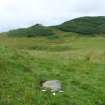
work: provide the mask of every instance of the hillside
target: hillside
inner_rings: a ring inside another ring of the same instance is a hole
[[[82,17],[78,18],[68,21],[56,26],[45,26],[38,24],[35,25],[27,28],[18,29],[14,30],[12,30],[8,32],[7,33],[8,36],[20,36],[18,37],[24,36],[28,37],[43,36],[47,36],[58,35],[60,30],[62,32],[64,33],[71,32],[83,34],[85,35],[86,34],[91,35],[96,34],[100,35],[101,34],[105,34],[105,17],[103,16],[99,16],[97,17]]]
[[[105,17],[104,16],[100,16],[98,17],[82,17],[78,18],[65,22],[62,24],[57,26],[56,28],[57,28],[65,32],[74,32],[84,34],[100,34],[105,33]]]
[[[0,105],[105,105],[105,37],[91,37],[92,33],[93,34],[97,34],[98,36],[103,35],[104,31],[104,26],[105,26],[104,22],[105,17],[81,17],[83,18],[78,18],[64,23],[58,26],[54,26],[48,27],[37,24],[33,26],[26,28],[14,30],[2,34],[0,38]],[[40,82],[42,80],[54,80],[56,79],[60,80],[63,86],[64,93],[58,93],[54,97],[50,91],[44,92],[41,91]],[[91,33],[89,33],[90,30],[82,29],[88,27],[96,29],[98,30],[96,31],[91,30]],[[90,37],[84,37],[88,33]],[[48,36],[46,37],[35,37],[37,36]],[[6,37],[6,35],[11,36],[11,37]],[[19,37],[12,37],[17,35]],[[75,30],[69,30],[73,28]]]
[[[27,28],[15,29],[17,30],[12,30],[8,32],[7,33],[8,36],[16,36],[21,37],[22,36],[29,37],[42,36],[46,36],[53,35],[53,33],[51,29],[48,28],[50,27],[46,27],[39,24],[37,24],[35,25]]]

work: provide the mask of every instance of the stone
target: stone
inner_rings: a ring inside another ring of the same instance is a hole
[[[54,94],[52,95],[56,95],[55,92],[65,92],[62,90],[62,86],[60,81],[58,80],[46,80],[48,81],[44,81],[43,80],[42,85],[43,90],[41,91],[45,91],[49,90]]]

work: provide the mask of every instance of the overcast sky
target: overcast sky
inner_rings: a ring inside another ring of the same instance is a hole
[[[84,16],[105,16],[105,0],[0,0],[0,31],[7,31],[11,29],[23,27],[27,27],[31,25],[33,25],[37,23],[45,25],[53,25],[60,24],[65,21],[74,18]]]

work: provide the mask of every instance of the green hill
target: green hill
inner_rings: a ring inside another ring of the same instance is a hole
[[[26,28],[19,29],[13,30],[12,30],[6,33],[10,36],[20,36],[18,37],[23,36],[31,37],[38,36],[46,36],[53,35],[53,33],[51,29],[48,28],[50,27],[46,27],[39,24],[36,24],[36,25]]]
[[[100,16],[96,17],[82,17],[78,18],[68,21],[56,26],[45,26],[38,24],[35,25],[27,28],[18,29],[14,30],[12,30],[8,32],[7,33],[8,36],[20,36],[18,37],[23,36],[29,37],[42,36],[49,36],[56,35],[60,34],[60,36],[63,31],[63,33],[70,32],[71,32],[83,34],[85,35],[86,34],[91,34],[89,35],[96,34],[104,34],[105,32],[105,17],[103,16]]]
[[[105,17],[104,16],[100,16],[98,17],[82,17],[78,18],[65,22],[62,24],[57,26],[57,28],[63,31],[68,32],[74,32],[84,34],[96,34],[105,33]]]

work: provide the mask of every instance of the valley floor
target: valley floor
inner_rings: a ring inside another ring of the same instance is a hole
[[[66,37],[58,39],[39,38],[2,38],[1,36],[0,41],[0,105],[105,105],[105,38],[101,37]],[[55,96],[54,96],[49,92],[41,92],[40,86],[39,84],[40,80],[49,80],[52,79],[57,79],[61,81],[63,85],[64,91],[64,93],[59,93]]]

